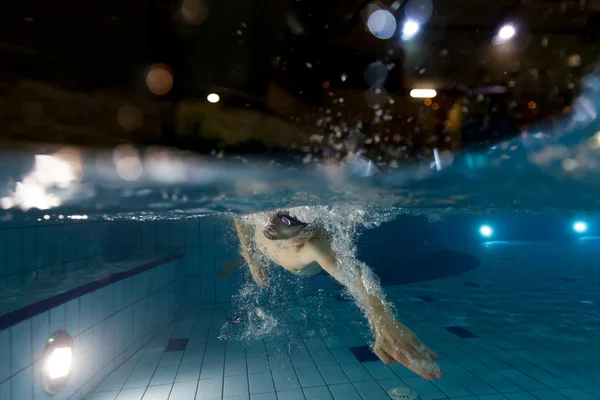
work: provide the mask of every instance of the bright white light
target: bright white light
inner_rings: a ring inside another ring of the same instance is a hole
[[[433,89],[414,89],[410,91],[410,96],[414,98],[434,98],[437,94],[437,92]]]
[[[588,225],[586,222],[580,221],[578,221],[573,224],[573,230],[578,233],[583,233],[587,231],[588,229]]]
[[[493,229],[488,225],[482,225],[479,230],[479,232],[482,236],[487,237],[491,237],[493,233]]]
[[[135,181],[141,176],[143,167],[141,162],[139,158],[135,156],[127,156],[122,158],[116,163],[116,167],[118,175],[123,179],[129,181]]]
[[[207,100],[211,103],[216,103],[220,101],[220,97],[219,95],[215,93],[212,93],[207,96]]]
[[[79,220],[89,219],[87,215],[71,215],[67,217],[70,219]]]
[[[62,378],[68,376],[71,368],[72,360],[72,349],[69,347],[59,347],[54,349],[47,359],[45,363],[45,370],[48,375],[49,379],[57,379]]]
[[[507,24],[508,25],[503,25],[499,31],[498,32],[498,38],[501,40],[505,41],[510,39],[517,33],[513,25]]]
[[[396,30],[397,26],[396,20],[392,13],[386,10],[379,9],[372,13],[368,18],[367,22],[367,26],[370,32],[376,37],[380,39],[387,39],[391,38],[394,34]]]
[[[408,40],[415,36],[418,32],[420,28],[420,24],[413,20],[408,20],[404,23],[402,31],[402,39],[404,40]]]
[[[37,208],[41,210],[57,207],[61,204],[61,198],[49,192],[52,188],[56,187],[64,189],[68,188],[81,179],[81,160],[78,151],[74,149],[63,149],[54,155],[35,155],[35,161],[34,168],[22,181],[16,183],[14,191],[11,191],[7,197],[3,198],[0,202],[1,208],[8,209],[17,206],[26,211],[32,208]]]

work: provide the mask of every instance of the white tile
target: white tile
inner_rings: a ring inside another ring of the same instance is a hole
[[[212,275],[218,272],[222,266],[216,266],[215,259],[216,251],[214,247],[201,247],[200,250],[200,273],[203,275]]]
[[[214,304],[216,299],[215,294],[215,287],[216,275],[203,275],[200,282],[201,286],[200,293],[201,304]]]
[[[164,353],[160,361],[160,366],[162,367],[173,366],[179,366],[181,362],[182,358],[184,354],[184,351],[174,351],[170,352],[164,352]]]
[[[3,381],[5,382],[0,383],[0,398],[3,399],[9,399],[11,395],[11,386],[10,388],[11,381],[9,380]]]
[[[6,379],[10,376],[10,362],[6,362],[6,360],[10,360],[10,337],[9,328],[4,330],[0,331],[0,359],[5,360],[4,362],[0,362],[0,383]]]
[[[200,247],[200,236],[199,221],[196,217],[192,219],[185,219],[185,243],[186,247]]]
[[[246,375],[247,373],[246,358],[232,358],[234,359],[227,358],[225,364],[225,376]]]
[[[245,375],[241,375],[239,376],[229,376],[224,378],[223,389],[223,398],[248,395],[248,377]]]
[[[319,386],[317,387],[311,387],[303,389],[306,400],[334,400],[330,392],[326,386]]]
[[[335,400],[362,400],[360,396],[352,384],[349,383],[347,384],[329,385],[328,387]]]
[[[441,379],[435,380],[433,383],[434,385],[450,398],[454,398],[468,396],[471,394],[465,387],[460,384],[451,376],[447,374],[444,374]]]
[[[203,361],[201,372],[201,376],[200,374],[201,379],[212,378],[222,378],[224,371],[224,360],[212,360],[208,359]]]
[[[168,400],[172,387],[172,385],[165,385],[161,386],[152,386],[148,387],[142,399],[145,400]]]
[[[248,378],[250,389],[250,393],[253,394],[273,392],[275,391],[275,389],[271,372],[262,372],[264,373],[249,374]]]
[[[169,400],[194,400],[196,396],[196,390],[198,385],[198,381],[190,381],[186,382],[175,383],[172,390],[170,395]]]
[[[176,377],[175,382],[195,381],[199,379],[200,371],[201,368],[200,363],[196,364],[182,364],[179,368]],[[185,361],[185,355],[184,358]]]
[[[208,217],[203,217],[199,218],[200,238],[200,246],[215,246],[215,218],[210,216]]]
[[[357,363],[359,364],[353,364],[341,365],[341,367],[352,383],[357,382],[361,382],[373,380],[373,377],[369,373],[362,365],[363,364]]]
[[[293,389],[291,390],[279,391],[276,393],[277,397],[277,400],[305,400],[304,392],[300,389]],[[359,396],[355,399],[342,399],[345,400],[361,400]]]
[[[347,377],[341,368],[337,365],[329,365],[324,367],[318,367],[319,370],[324,380],[327,385],[333,385],[337,384],[350,383]]]
[[[324,386],[325,383],[318,370],[316,367],[306,367],[302,368],[296,368],[296,373],[299,381],[302,388],[317,386]]]
[[[186,276],[195,276],[201,274],[200,247],[194,247],[192,248],[188,248],[186,252],[185,258]]]
[[[268,359],[265,355],[261,357],[251,357],[247,358],[247,365],[249,374],[269,371],[269,366]]]
[[[200,276],[191,276],[186,278],[187,292],[187,298],[186,300],[188,305],[199,305],[201,302],[201,298],[200,294],[201,292]]]
[[[177,373],[179,366],[161,366],[159,365],[152,378],[149,385],[153,386],[171,384],[175,381],[175,377]]]
[[[115,400],[142,400],[142,398],[146,389],[145,387],[143,388],[139,388],[125,389],[121,390]]]
[[[94,393],[86,400],[114,400],[118,397],[116,396],[120,393],[117,391],[113,391],[109,392],[102,392]]]
[[[10,373],[14,374],[21,370],[32,363],[32,349],[31,326],[31,320],[28,319],[15,325],[10,328],[10,345],[11,349],[10,354]]]
[[[211,379],[201,379],[198,386],[196,400],[210,400],[221,399],[222,395],[223,387],[223,378],[213,378]]]
[[[274,393],[265,393],[261,394],[255,394],[250,396],[250,399],[253,400],[277,400],[276,394]]]
[[[138,364],[138,365],[129,377],[124,386],[124,388],[131,388],[144,387],[148,385],[152,377],[154,371],[154,367],[147,367],[143,365]]]
[[[12,398],[14,399],[33,400],[33,366],[29,366],[11,378]]]
[[[363,382],[355,382],[354,386],[357,391],[364,399],[375,400],[388,400],[389,398],[388,394],[374,381],[367,381]]]
[[[403,378],[404,382],[412,389],[419,394],[420,399],[424,400],[445,399],[446,395],[442,393],[439,389],[430,382],[425,380],[420,377],[416,377],[412,378]]]

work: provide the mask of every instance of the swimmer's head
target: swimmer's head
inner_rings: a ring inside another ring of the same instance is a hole
[[[298,235],[308,224],[302,222],[295,218],[289,215],[289,213],[285,211],[281,211],[271,216],[263,231],[265,237],[270,240],[284,240],[291,239]]]

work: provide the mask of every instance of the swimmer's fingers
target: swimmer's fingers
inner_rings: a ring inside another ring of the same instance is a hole
[[[407,347],[407,351],[413,356],[418,359],[429,360],[437,360],[438,356],[432,351],[422,343],[420,341],[417,343],[409,343]]]

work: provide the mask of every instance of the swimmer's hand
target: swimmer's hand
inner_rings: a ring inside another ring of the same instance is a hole
[[[268,285],[267,267],[260,263],[248,263],[251,274],[255,282],[260,286],[265,289]]]
[[[436,379],[441,377],[441,371],[435,360],[437,360],[437,355],[427,348],[413,332],[405,326],[397,321],[391,316],[381,316],[378,323],[375,327],[376,339],[374,350],[378,357],[386,364],[391,364],[395,362],[399,362],[417,374],[428,380]]]

